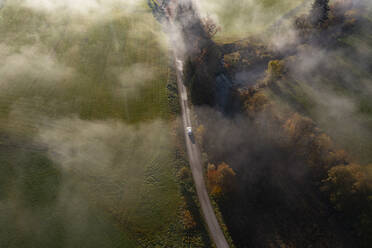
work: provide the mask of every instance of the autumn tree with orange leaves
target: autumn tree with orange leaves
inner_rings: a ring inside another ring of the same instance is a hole
[[[230,193],[234,191],[235,187],[235,176],[236,174],[232,168],[227,164],[223,162],[216,167],[214,164],[209,164],[207,173],[208,187],[212,196],[218,199],[220,199],[226,197],[228,193]]]

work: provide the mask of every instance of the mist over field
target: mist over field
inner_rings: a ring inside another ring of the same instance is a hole
[[[65,1],[39,0],[1,1],[0,20],[0,99],[0,151],[1,170],[0,211],[0,230],[0,247],[137,247],[141,243],[159,244],[180,241],[168,233],[169,224],[177,227],[177,217],[180,197],[173,170],[173,147],[171,143],[170,128],[165,88],[168,72],[167,44],[160,27],[153,18],[144,1],[93,1],[87,0]]]
[[[251,35],[260,35],[264,33],[267,28],[279,21],[286,18],[286,14],[290,12],[295,8],[299,8],[300,11],[307,7],[308,5],[307,1],[297,0],[290,0],[278,1],[266,0],[262,1],[258,0],[245,0],[241,1],[235,0],[231,1],[221,0],[203,0],[196,3],[202,16],[208,16],[214,20],[221,28],[221,32],[216,36],[217,40],[225,38],[230,39],[240,39],[245,38]]]
[[[0,247],[14,248],[43,247],[213,247],[221,237],[229,247],[370,247],[372,230],[371,220],[372,212],[372,35],[372,3],[367,0],[279,0],[163,0],[0,0]],[[209,218],[214,218],[219,233],[210,233]],[[204,206],[206,200],[211,206],[206,214]],[[208,193],[200,195],[200,187]]]

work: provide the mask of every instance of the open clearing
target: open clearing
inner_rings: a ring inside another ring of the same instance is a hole
[[[280,1],[274,0],[203,0],[198,2],[199,7],[203,15],[208,15],[215,20],[216,20],[221,28],[221,32],[218,33],[215,38],[218,41],[231,41],[246,38],[249,36],[262,34],[271,25],[272,25],[286,14],[303,3],[303,0],[284,0]]]
[[[0,247],[103,247],[172,246],[182,243],[177,213],[180,202],[180,194],[174,171],[174,148],[171,141],[166,86],[168,74],[168,61],[166,44],[160,28],[143,2],[130,1],[122,7],[112,0],[102,6],[88,5],[89,1],[68,1],[64,4],[28,0],[24,1],[8,1],[0,11],[0,95],[0,226]]]

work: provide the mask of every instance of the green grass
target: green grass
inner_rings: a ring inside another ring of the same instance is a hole
[[[252,35],[259,35],[266,31],[266,29],[280,19],[284,15],[301,4],[302,4],[303,0],[283,0],[279,1],[273,0],[214,0],[208,0],[200,3],[202,12],[211,16],[218,20],[218,22],[222,29],[214,39],[223,41],[230,40],[235,40],[245,38]]]
[[[74,32],[75,22],[66,18],[61,26],[45,25],[46,20],[43,16],[31,15],[27,9],[5,8],[3,12],[3,20],[9,20],[1,26],[1,41],[10,45],[16,51],[22,47],[33,46],[41,47],[49,55],[55,56],[57,60],[75,71],[74,75],[62,82],[48,82],[36,74],[32,79],[28,74],[15,78],[16,82],[7,85],[6,97],[13,97],[7,101],[11,104],[16,97],[32,96],[37,95],[46,99],[66,102],[62,108],[86,118],[98,118],[117,117],[129,122],[141,121],[144,119],[167,118],[167,105],[165,100],[166,90],[163,86],[167,76],[168,62],[164,51],[157,42],[158,37],[152,33],[151,29],[155,24],[149,13],[122,18],[118,17],[112,20],[93,25],[83,24],[81,32]],[[126,82],[120,82],[117,77],[121,71],[137,63],[141,63],[152,69],[155,76],[142,85],[132,87],[136,90],[126,90],[125,84],[129,84],[133,78],[125,78]],[[40,41],[23,36],[33,36],[31,35],[20,35],[27,32],[40,38]],[[54,112],[60,113],[59,109],[54,109],[63,106],[53,106]]]
[[[5,62],[0,62],[0,156],[0,247],[129,247],[182,247],[183,229],[178,217],[178,210],[181,200],[174,167],[174,148],[170,132],[170,111],[167,100],[168,61],[166,44],[160,27],[144,4],[129,13],[124,9],[115,8],[102,18],[74,16],[68,12],[40,11],[18,6],[19,2],[8,1],[0,12],[0,55]]]
[[[67,186],[60,171],[53,166],[53,162],[41,154],[30,149],[24,148],[14,149],[1,145],[2,153],[0,157],[1,169],[1,207],[0,222],[2,227],[0,233],[0,246],[5,247],[107,247],[135,247],[135,243],[112,222],[109,217],[87,202],[85,197],[78,192],[71,193],[65,202],[60,202],[61,198],[58,193]]]

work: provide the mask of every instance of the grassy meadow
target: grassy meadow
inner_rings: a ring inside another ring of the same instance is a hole
[[[22,1],[6,1],[0,13],[0,152],[0,247],[18,248],[33,247],[182,247],[183,228],[177,216],[181,197],[176,179],[174,165],[174,148],[170,131],[170,112],[167,100],[168,57],[166,40],[162,35],[161,27],[154,19],[144,1],[108,1],[100,2],[82,0],[57,2],[51,1],[26,0]]]
[[[266,29],[280,20],[288,13],[297,7],[302,5],[304,1],[302,0],[284,0],[280,1],[272,0],[203,0],[198,2],[199,8],[204,17],[208,15],[215,20],[221,28],[221,31],[216,35],[215,39],[218,41],[232,41],[245,38],[252,35],[259,35],[266,31]],[[297,10],[301,11],[302,7]]]

